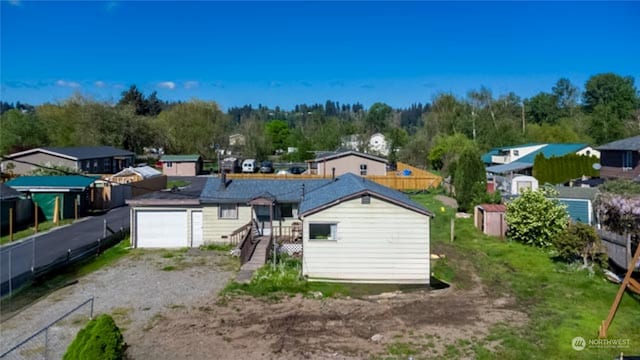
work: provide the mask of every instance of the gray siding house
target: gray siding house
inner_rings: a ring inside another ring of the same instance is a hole
[[[111,174],[116,173],[134,164],[135,157],[135,153],[108,146],[93,146],[89,147],[68,147],[64,148],[46,147],[36,148],[4,156],[6,160],[2,162],[2,170],[6,172],[10,171],[17,175],[26,175],[38,168],[38,165],[47,166],[62,166],[83,172],[93,174]]]

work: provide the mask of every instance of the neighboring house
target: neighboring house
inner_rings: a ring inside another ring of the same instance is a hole
[[[386,175],[387,163],[388,160],[375,156],[350,150],[341,152],[330,152],[318,154],[315,159],[307,161],[309,166],[310,172],[326,177],[333,176],[339,176],[347,173],[351,173],[362,176],[373,175]]]
[[[4,234],[4,231],[9,228],[10,217],[12,217],[15,232],[15,226],[29,223],[33,217],[33,204],[31,200],[25,199],[22,193],[0,182],[0,228]],[[10,216],[10,211],[13,214]]]
[[[39,165],[46,166],[63,166],[81,172],[93,174],[112,174],[121,171],[121,170],[134,164],[135,158],[135,153],[108,146],[90,146],[86,147],[74,147],[60,148],[48,147],[36,148],[4,156],[6,160],[2,162],[2,168],[5,172],[8,168],[9,164],[13,164],[12,173],[19,175],[26,175],[37,169]]]
[[[162,174],[161,172],[149,166],[139,166],[137,167],[129,167],[111,176],[106,178],[106,180],[112,183],[123,184],[132,184],[131,189],[131,196],[134,197],[142,195],[151,192],[165,189],[167,185],[167,176]]]
[[[385,137],[382,133],[375,133],[370,137],[368,147],[369,145],[369,151],[384,156],[388,156],[390,151],[389,145]]]
[[[232,146],[244,146],[246,143],[245,136],[241,134],[237,133],[229,136],[229,145]]]
[[[388,156],[390,151],[388,143],[383,133],[376,133],[367,138],[364,136],[355,134],[342,137],[341,140],[341,147],[348,150],[361,151],[367,153],[371,153],[383,156]]]
[[[507,227],[505,216],[506,210],[506,205],[502,204],[480,204],[475,207],[474,212],[474,221],[475,227],[481,230],[485,234],[502,238],[505,238]]]
[[[636,136],[601,145],[597,149],[601,152],[600,163],[601,167],[600,172],[600,177],[608,179],[636,179],[640,180],[640,136]]]
[[[294,242],[299,238],[292,233],[294,228],[302,230],[303,264],[303,275],[312,280],[377,283],[411,283],[428,284],[430,280],[430,212],[401,193],[353,174],[348,173],[333,179],[306,179],[294,180],[209,178],[199,198],[178,193],[156,192],[128,202],[132,209],[131,244],[135,247],[181,247],[212,243],[241,245],[233,236],[248,226],[261,236],[274,236],[280,243],[285,235]]]
[[[596,225],[593,203],[597,194],[597,189],[588,187],[571,187],[559,185],[554,188],[558,193],[557,199],[563,204],[567,206],[567,211],[572,221],[585,223],[591,225]]]
[[[59,199],[60,219],[74,219],[77,211],[78,216],[84,215],[91,207],[91,185],[99,179],[86,176],[74,175],[68,176],[24,176],[16,178],[6,183],[9,186],[22,193],[33,201],[41,210],[46,220],[51,220],[54,218],[56,197]]]
[[[495,148],[483,155],[482,159],[487,167],[487,172],[494,174],[508,175],[515,174],[531,175],[534,162],[536,156],[541,153],[547,158],[554,157],[559,157],[574,153],[580,155],[593,156],[600,157],[600,152],[587,144],[556,143],[554,144],[527,144],[516,146],[512,146]]]
[[[159,161],[162,163],[162,171],[164,175],[171,176],[197,176],[202,170],[203,164],[203,160],[201,156],[196,154],[191,155],[163,155]]]
[[[514,177],[510,179],[510,195],[517,195],[521,194],[525,190],[530,190],[534,191],[538,190],[539,186],[538,180],[531,176],[523,175],[519,175]]]

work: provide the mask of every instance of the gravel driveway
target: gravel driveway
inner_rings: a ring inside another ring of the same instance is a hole
[[[235,260],[222,253],[197,249],[191,249],[187,251],[150,250],[135,250],[117,263],[83,277],[75,284],[58,290],[28,307],[17,315],[0,324],[0,354],[91,297],[95,297],[94,308],[94,316],[103,313],[111,314],[124,333],[125,341],[133,343],[159,319],[163,317],[162,313],[176,309],[187,308],[206,298],[214,298],[232,277],[237,266]],[[60,358],[73,336],[54,339],[52,358]],[[77,312],[87,316],[89,311],[86,307]],[[71,321],[78,327],[82,325],[83,321]]]

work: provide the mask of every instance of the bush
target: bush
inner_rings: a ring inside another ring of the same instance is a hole
[[[455,196],[458,203],[458,210],[464,212],[471,210],[473,207],[473,199],[480,193],[486,192],[486,171],[479,154],[474,148],[465,148],[462,153],[455,167],[455,175],[453,179],[455,190]]]
[[[68,360],[96,359],[103,360],[119,360],[123,358],[125,346],[122,334],[111,316],[104,314],[92,320],[80,331],[74,340],[67,349],[63,359]]]
[[[505,217],[508,227],[507,236],[511,239],[527,244],[544,247],[551,246],[558,233],[564,230],[568,222],[568,215],[566,211],[566,206],[562,205],[555,199],[547,198],[555,195],[549,190],[542,188],[537,191],[526,190],[521,196],[508,203]]]
[[[582,223],[570,223],[565,230],[558,234],[554,240],[553,244],[561,258],[570,262],[578,259],[582,259],[584,267],[588,267],[590,262],[598,265],[602,267],[606,266],[607,260],[607,255],[603,248],[600,238],[593,227]]]

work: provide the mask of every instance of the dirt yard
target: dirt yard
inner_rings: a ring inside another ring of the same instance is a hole
[[[234,297],[225,302],[210,297],[183,308],[167,310],[146,331],[127,334],[126,339],[130,346],[127,353],[131,359],[328,359],[407,358],[409,354],[416,358],[473,358],[471,348],[474,343],[481,343],[489,350],[497,344],[483,340],[492,326],[497,323],[524,324],[527,320],[526,315],[515,308],[513,298],[493,297],[486,293],[478,278],[468,272],[469,281],[463,290],[454,286],[446,289],[405,293],[389,293],[361,298],[315,299],[298,296],[270,302],[248,297]]]

